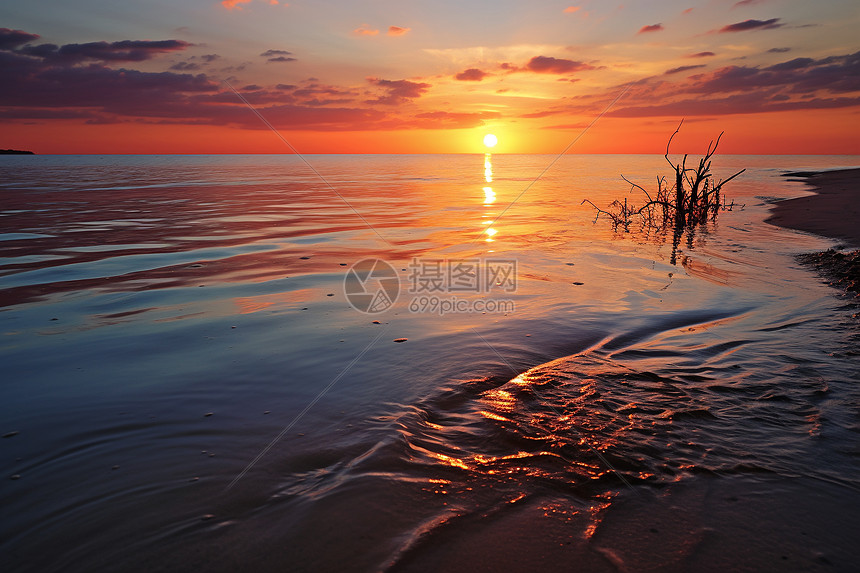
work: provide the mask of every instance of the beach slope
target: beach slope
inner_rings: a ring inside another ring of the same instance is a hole
[[[847,247],[854,249],[860,248],[860,173],[860,169],[847,169],[822,172],[796,173],[787,175],[805,179],[814,189],[817,194],[783,201],[776,204],[771,215],[766,222],[774,225],[803,231],[844,241]]]

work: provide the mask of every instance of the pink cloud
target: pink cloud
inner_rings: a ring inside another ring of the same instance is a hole
[[[404,35],[412,29],[407,27],[390,26],[388,30],[387,35],[392,36],[399,36]]]
[[[639,30],[638,34],[661,31],[665,29],[664,28],[661,23],[656,23],[658,24],[644,26]]]
[[[538,73],[553,73],[560,74],[578,71],[594,69],[593,66],[579,61],[543,56],[535,56],[526,65],[527,70]],[[509,69],[510,64],[502,64],[502,69]]]
[[[352,31],[354,35],[363,36],[375,36],[379,34],[379,30],[370,28],[367,24],[363,24],[358,28]]]
[[[573,13],[578,11],[582,7],[578,6],[569,6],[562,11],[565,13]]]
[[[388,92],[374,100],[371,100],[367,103],[377,103],[389,105],[394,105],[404,103],[411,99],[418,98],[430,88],[432,84],[415,82],[407,80],[388,80],[376,78],[368,78],[368,82],[384,89]]]
[[[222,0],[221,4],[229,10],[237,9],[241,10],[243,8],[239,5],[248,3],[252,0]]]
[[[476,68],[471,68],[459,73],[455,75],[455,79],[462,81],[480,81],[489,74],[486,72]]]

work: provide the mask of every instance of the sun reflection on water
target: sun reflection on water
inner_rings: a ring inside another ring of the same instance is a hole
[[[493,182],[493,176],[492,153],[486,153],[484,159],[484,182],[489,184]],[[484,198],[483,206],[490,206],[496,201],[497,197],[491,185],[483,186]],[[494,242],[493,237],[498,233],[497,229],[488,226],[482,233],[486,235],[485,242],[489,243]],[[496,214],[494,211],[486,211],[483,216],[488,220],[482,221],[482,225],[489,225],[495,222]]]

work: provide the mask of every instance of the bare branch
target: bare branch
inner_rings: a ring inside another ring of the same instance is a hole
[[[745,172],[745,169],[742,169],[742,170],[734,174],[727,179],[723,181],[721,181],[717,184],[714,187],[715,190],[719,190],[725,183],[727,183],[744,172]]]
[[[652,199],[650,195],[644,188],[637,184],[632,182],[625,177],[621,174],[622,179],[633,187],[640,189],[648,198],[650,200]]]
[[[677,133],[679,132],[684,120],[682,119],[678,126],[668,140],[666,148],[666,152],[664,156],[667,161],[673,168],[678,169],[668,158],[669,150],[671,143]]]

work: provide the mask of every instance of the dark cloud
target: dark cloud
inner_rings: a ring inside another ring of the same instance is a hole
[[[0,50],[11,50],[21,45],[37,40],[40,36],[36,34],[32,34],[21,30],[14,30],[6,28],[0,28]]]
[[[290,52],[285,50],[270,49],[260,54],[261,57],[267,57],[265,58],[280,56],[287,56],[294,55]]]
[[[798,58],[763,68],[755,68],[743,66],[729,66],[716,71],[697,85],[694,91],[703,92],[720,93],[778,87],[785,90],[797,93],[805,92],[828,91],[835,93],[846,93],[860,90],[860,52],[848,55],[832,56],[816,60],[811,58]]]
[[[638,32],[638,34],[661,31],[665,29],[660,22],[656,24],[643,26]]]
[[[280,63],[297,61],[296,58],[292,57],[292,52],[276,49],[269,49],[259,55],[268,59],[267,62]]]
[[[680,73],[687,71],[707,67],[703,64],[698,65],[694,65],[682,66],[670,69],[665,71],[663,75],[670,75]]]
[[[368,81],[372,84],[385,89],[387,93],[374,100],[371,100],[367,103],[377,103],[389,105],[404,103],[412,99],[418,98],[430,88],[432,84],[414,82],[407,80],[387,80],[375,78],[368,78]]]
[[[169,69],[179,71],[195,71],[200,69],[200,65],[196,63],[190,62],[179,62],[169,67]]]
[[[187,99],[188,95],[218,91],[218,84],[209,80],[205,75],[167,72],[153,73],[121,68],[115,69],[107,67],[104,61],[144,60],[156,53],[185,48],[186,43],[170,40],[158,42],[143,41],[97,42],[86,44],[71,44],[58,48],[52,45],[26,46],[20,51],[0,51],[0,106],[16,107],[20,110],[31,109],[31,115],[44,118],[48,109],[65,108],[82,108],[85,113],[94,112],[125,115],[171,114],[170,107]],[[83,61],[101,58],[102,62],[89,62],[85,65],[78,65]]]
[[[137,123],[187,125],[216,125],[265,130],[265,125],[244,106],[237,95],[203,73],[193,74],[188,72],[219,59],[216,54],[196,56],[172,64],[172,70],[158,73],[110,66],[120,62],[146,60],[159,53],[183,49],[190,44],[171,40],[158,42],[141,41],[99,42],[84,44],[21,46],[38,37],[34,34],[3,31],[0,36],[12,50],[0,50],[0,112],[6,121],[48,121],[54,119],[76,119],[91,124]],[[241,92],[273,125],[289,129],[295,127],[323,131],[394,129],[416,127],[428,129],[477,126],[487,118],[499,116],[492,113],[459,114],[451,112],[399,119],[386,111],[346,106],[361,96],[361,90],[320,84],[317,79],[309,79],[300,85],[280,84],[270,87],[252,84],[242,86]],[[397,104],[422,96],[432,85],[415,81],[372,79],[368,80],[383,93],[374,103]],[[273,50],[262,54],[267,58],[288,57],[285,50]]]
[[[773,101],[773,93],[764,99],[760,93],[752,93],[720,97],[700,97],[663,104],[655,105],[633,106],[611,112],[607,115],[618,117],[685,116],[704,116],[757,113],[817,109],[829,109],[851,107],[860,105],[860,97],[819,98],[791,101]]]
[[[17,52],[40,58],[48,58],[56,56],[56,55],[60,47],[54,44],[41,44],[39,45],[28,45],[20,48]]]
[[[693,75],[676,82],[667,81],[665,75],[642,80],[631,88],[622,107],[613,111],[612,115],[623,117],[720,115],[758,113],[777,111],[842,108],[860,105],[860,52],[852,54],[831,56],[818,59],[810,58],[797,58],[766,67],[727,66],[711,72]],[[593,110],[587,106],[566,108],[566,112],[580,112]],[[607,95],[593,96],[595,101],[602,101]]]
[[[526,64],[525,69],[538,73],[550,73],[561,74],[584,70],[590,70],[595,69],[590,65],[579,61],[543,56],[535,56]],[[506,64],[502,64],[504,70]]]
[[[709,51],[703,51],[701,52],[689,54],[684,57],[689,58],[696,58],[711,57],[717,55],[713,52]]]
[[[459,73],[455,75],[455,79],[462,81],[480,81],[489,74],[488,73],[476,68],[471,68]]]
[[[751,19],[725,26],[717,31],[720,33],[724,33],[739,32],[753,30],[762,30],[775,29],[783,26],[783,24],[779,22],[780,18],[773,18],[768,20],[759,20]]]
[[[143,40],[125,40],[116,42],[93,42],[81,44],[67,44],[57,48],[50,44],[26,48],[26,53],[39,56],[57,62],[69,64],[79,63],[87,61],[116,62],[139,62],[151,59],[158,54],[183,50],[193,45],[180,40],[147,41]]]
[[[764,3],[765,0],[740,0],[733,5],[732,8],[737,8],[747,6]]]
[[[785,53],[791,51],[791,48],[785,47],[780,47],[776,48],[772,48],[766,51],[769,53]]]

